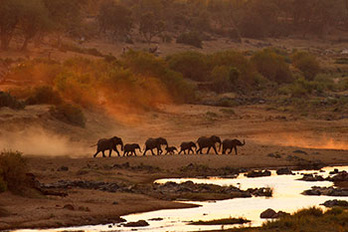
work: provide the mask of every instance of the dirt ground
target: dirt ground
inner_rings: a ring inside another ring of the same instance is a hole
[[[192,164],[213,168],[231,167],[238,168],[273,168],[296,165],[295,161],[288,157],[295,156],[307,161],[319,160],[328,165],[348,165],[348,119],[332,121],[314,120],[271,110],[265,104],[234,107],[232,111],[222,107],[195,105],[162,105],[158,111],[134,115],[124,115],[116,117],[107,116],[93,112],[86,112],[87,128],[80,128],[57,122],[48,115],[48,106],[28,106],[24,111],[13,111],[5,108],[0,111],[0,148],[10,148],[23,151],[28,160],[30,170],[41,183],[52,183],[61,180],[81,180],[126,183],[130,185],[150,183],[158,178],[188,176],[180,169]],[[8,192],[0,194],[0,208],[8,212],[9,216],[0,217],[0,229],[17,228],[37,228],[118,222],[120,216],[132,213],[168,208],[193,207],[180,203],[161,200],[141,194],[118,192],[114,193],[76,188],[69,188],[67,197],[53,196],[43,196],[33,191],[22,196],[14,195]],[[120,136],[125,143],[139,143],[142,147],[148,137],[165,137],[170,145],[179,146],[182,141],[196,141],[199,136],[209,136],[214,134],[224,138],[237,138],[246,141],[246,145],[238,148],[238,155],[222,155],[208,154],[153,156],[149,153],[145,156],[129,157],[116,157],[114,152],[111,158],[92,158],[96,148],[91,146],[100,138],[115,135]],[[68,171],[58,171],[61,166],[68,167]],[[128,162],[130,168],[122,168]],[[69,210],[66,205],[72,205]],[[271,153],[280,157],[275,158]]]

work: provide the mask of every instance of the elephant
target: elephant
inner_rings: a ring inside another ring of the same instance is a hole
[[[177,154],[181,154],[181,152],[185,152],[183,153],[186,154],[186,150],[188,150],[188,153],[189,155],[191,150],[193,155],[194,153],[194,152],[192,148],[194,147],[197,152],[197,147],[195,143],[191,141],[192,142],[182,142],[180,146],[181,148],[180,152]]]
[[[149,150],[151,151],[152,155],[156,155],[153,153],[153,149],[157,148],[157,155],[161,155],[163,151],[162,152],[161,145],[166,145],[167,148],[168,146],[167,140],[161,137],[158,138],[149,138],[145,143],[145,149],[143,154],[145,157],[146,152]]]
[[[222,143],[222,147],[223,149],[222,154],[225,154],[228,149],[230,149],[230,152],[227,154],[231,154],[233,150],[234,149],[235,149],[235,153],[237,156],[237,146],[244,146],[245,144],[245,140],[243,140],[243,143],[236,139],[225,139]]]
[[[202,149],[204,148],[208,148],[206,155],[207,155],[212,147],[214,151],[217,155],[218,153],[215,146],[216,143],[219,143],[219,151],[221,147],[221,139],[217,136],[214,135],[208,138],[203,136],[199,138],[198,138],[197,142],[199,149],[196,150],[197,155],[198,153],[202,154]]]
[[[166,147],[166,149],[165,147],[166,151],[165,155],[170,154],[174,154],[175,151],[177,151],[177,148],[173,146],[169,147]]]
[[[141,154],[141,149],[139,145],[139,144],[134,143],[132,144],[128,144],[124,145],[124,151],[123,156],[129,156],[129,152],[131,157],[134,152],[134,156],[138,156],[136,154],[136,149],[140,149],[139,150]]]
[[[117,149],[117,145],[121,145],[121,151],[123,151],[123,143],[121,138],[115,136],[109,139],[104,138],[99,140],[94,146],[98,145],[97,146],[97,151],[94,155],[94,159],[100,151],[101,153],[102,151],[103,157],[106,157],[104,152],[106,151],[104,150],[109,150],[109,157],[111,157],[112,150],[116,151],[119,157],[121,155]]]

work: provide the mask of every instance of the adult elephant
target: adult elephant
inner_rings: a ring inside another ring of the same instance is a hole
[[[202,154],[202,150],[205,148],[208,148],[206,155],[207,155],[212,147],[216,155],[217,154],[219,153],[217,151],[215,145],[217,142],[219,145],[219,149],[220,151],[221,143],[221,139],[217,136],[214,135],[210,137],[202,137],[198,138],[197,142],[199,149],[198,148],[196,152],[198,155],[198,153]]]
[[[123,143],[121,138],[115,136],[109,139],[104,138],[99,140],[96,145],[97,145],[97,151],[94,155],[95,158],[99,152],[102,152],[104,158],[105,157],[106,157],[104,152],[106,151],[104,150],[109,150],[109,157],[111,157],[112,150],[114,150],[120,157],[120,154],[118,150],[117,149],[117,145],[121,145],[121,151],[123,151]]]
[[[190,154],[191,151],[193,155],[194,153],[194,152],[192,148],[196,148],[194,149],[197,150],[197,147],[195,143],[193,142],[182,142],[180,146],[181,149],[179,153],[177,154],[181,154],[181,152],[185,152],[183,153],[186,154],[186,150],[188,150],[188,154]]]
[[[222,143],[222,147],[223,149],[222,154],[225,154],[228,149],[230,149],[229,153],[227,154],[231,154],[234,148],[235,151],[236,156],[237,154],[237,146],[244,146],[245,144],[245,140],[243,140],[243,143],[240,141],[236,139],[225,139]]]
[[[166,145],[166,147],[168,147],[168,143],[167,140],[161,137],[157,138],[149,138],[145,143],[145,149],[143,155],[145,156],[147,151],[150,150],[153,156],[154,154],[153,149],[157,148],[157,155],[161,155],[163,151],[162,151],[161,147],[162,145]]]

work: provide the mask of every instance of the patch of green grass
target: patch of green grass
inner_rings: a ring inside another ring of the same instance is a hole
[[[202,220],[194,222],[189,223],[189,225],[229,225],[238,224],[242,224],[250,222],[251,221],[244,218],[225,218],[223,219],[218,219],[207,221],[202,221]]]

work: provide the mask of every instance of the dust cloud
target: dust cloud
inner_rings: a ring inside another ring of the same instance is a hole
[[[6,132],[6,134],[0,134],[0,151],[6,150],[19,151],[27,155],[55,156],[69,156],[74,157],[81,156],[85,156],[91,152],[92,148],[83,144],[83,143],[71,141],[66,137],[46,131],[41,128],[30,128],[24,130],[20,132]]]
[[[270,136],[254,139],[259,143],[276,145],[283,146],[288,146],[305,148],[322,149],[346,150],[348,150],[348,142],[346,138],[340,139],[335,139],[326,134],[302,133],[304,134],[298,133],[294,134],[294,133],[278,133]]]

